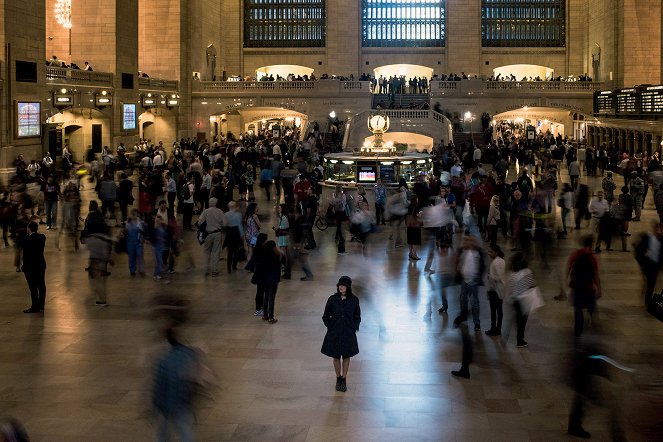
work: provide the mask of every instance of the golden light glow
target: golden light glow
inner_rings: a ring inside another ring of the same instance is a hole
[[[54,10],[54,12],[57,23],[67,29],[72,29],[71,14],[71,0],[56,0]]]

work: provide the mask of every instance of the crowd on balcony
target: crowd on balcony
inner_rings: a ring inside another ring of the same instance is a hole
[[[62,60],[58,59],[56,55],[53,55],[51,59],[46,60],[45,65],[55,67],[67,68],[75,70],[80,70],[93,71],[93,69],[89,62],[87,61],[84,62],[84,65],[81,69],[77,64],[72,62],[69,66]]]
[[[531,76],[524,76],[519,81],[514,74],[506,75],[502,76],[501,72],[497,75],[492,75],[486,80],[491,81],[514,82],[520,81],[521,82],[536,82],[549,81],[560,82],[564,81],[571,82],[577,81],[582,82],[590,82],[594,80],[585,73],[578,76],[579,77],[571,76],[565,78],[561,76],[554,77],[548,78],[542,78],[538,75],[533,77]]]

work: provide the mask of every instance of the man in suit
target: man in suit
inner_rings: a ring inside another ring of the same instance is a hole
[[[28,234],[23,241],[23,250],[24,256],[22,269],[28,284],[32,301],[32,306],[23,313],[38,313],[44,311],[46,293],[45,276],[46,262],[44,256],[44,251],[46,238],[44,234],[37,233],[38,225],[35,221],[28,224]]]

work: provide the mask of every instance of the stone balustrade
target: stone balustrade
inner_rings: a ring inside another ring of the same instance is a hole
[[[558,93],[563,94],[575,94],[590,95],[594,92],[604,90],[606,84],[602,82],[589,82],[541,81],[497,81],[475,80],[461,80],[459,81],[431,81],[430,91],[432,96],[463,96],[480,94],[482,95],[523,94],[532,95],[541,94],[545,95]]]
[[[167,80],[155,78],[143,77],[138,77],[138,84],[140,89],[151,90],[167,91],[171,92],[177,92],[179,89],[179,82],[175,80]]]
[[[59,67],[47,66],[46,69],[46,78],[49,83],[56,84],[91,86],[98,86],[113,87],[113,73],[92,71],[72,69]]]

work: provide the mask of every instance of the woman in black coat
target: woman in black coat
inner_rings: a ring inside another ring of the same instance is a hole
[[[281,252],[274,241],[270,240],[265,243],[260,252],[255,271],[263,287],[263,314],[262,319],[269,322],[270,324],[274,324],[278,321],[274,316],[274,309],[275,299],[280,279],[283,257]]]
[[[359,353],[356,335],[361,321],[361,313],[358,298],[352,293],[351,286],[352,280],[347,276],[342,276],[337,283],[337,292],[329,297],[322,318],[327,330],[321,350],[324,355],[333,358],[333,363],[337,378],[336,390],[344,392],[347,390],[346,381],[347,373],[349,368],[350,358]]]

